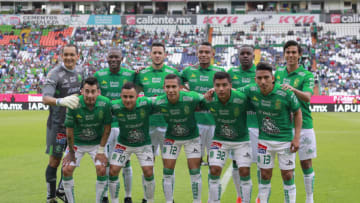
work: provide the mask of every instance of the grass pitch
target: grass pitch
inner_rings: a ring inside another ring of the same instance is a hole
[[[0,183],[0,202],[9,203],[16,203],[20,202],[33,203],[45,202],[46,196],[45,171],[49,157],[44,153],[46,140],[45,133],[46,120],[48,115],[48,111],[0,111],[0,168],[1,174]],[[360,182],[357,175],[360,169],[359,154],[356,147],[360,141],[360,135],[359,131],[360,113],[314,113],[314,126],[317,138],[318,156],[313,162],[314,169],[316,174],[315,183],[315,202],[357,202]],[[96,176],[94,167],[89,156],[85,156],[80,167],[76,169],[74,176],[76,202],[80,203],[95,202],[95,186]],[[175,184],[174,199],[176,203],[188,203],[192,202],[190,178],[186,163],[185,155],[182,151],[177,164],[175,172],[176,176]],[[136,158],[132,155],[133,177],[133,202],[138,203],[143,197],[143,191],[141,183],[141,170]],[[283,188],[278,167],[275,167],[273,175],[270,202],[278,203],[284,201]],[[164,203],[165,199],[162,191],[162,163],[160,157],[156,157],[155,172],[156,185],[155,202]],[[301,168],[297,160],[296,172],[297,202],[305,202],[305,194]],[[220,201],[228,203],[236,201],[236,192],[231,177]],[[208,167],[202,166],[202,173],[203,186],[202,193],[202,203],[207,202],[208,190],[207,178]],[[252,171],[253,188],[252,201],[254,203],[257,192],[256,168],[253,164]],[[120,194],[120,203],[124,196],[122,178],[120,178],[121,183]],[[232,166],[229,159],[222,173]]]

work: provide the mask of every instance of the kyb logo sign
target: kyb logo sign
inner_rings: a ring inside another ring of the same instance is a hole
[[[147,24],[151,24],[155,25],[159,24],[178,25],[187,25],[196,24],[195,16],[185,17],[157,16],[138,16],[130,15],[132,16],[127,16],[124,18],[126,22],[125,23],[129,25],[133,25],[137,24],[138,25]]]
[[[283,24],[287,24],[292,23],[290,24],[296,23],[294,24],[299,23],[311,23],[315,22],[315,16],[280,16],[279,23]]]
[[[236,16],[206,16],[203,21],[203,24],[230,24],[228,23],[234,24],[238,23],[238,18],[240,17]]]

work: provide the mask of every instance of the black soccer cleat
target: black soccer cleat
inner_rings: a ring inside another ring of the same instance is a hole
[[[125,197],[124,199],[124,203],[132,203],[132,198],[130,197]]]
[[[142,203],[147,203],[147,200],[143,198],[142,201]]]
[[[68,203],[68,201],[66,197],[65,192],[63,190],[59,190],[59,188],[56,192],[56,197],[63,201],[64,203]]]
[[[108,197],[103,197],[102,199],[102,203],[109,203]]]
[[[47,203],[58,203],[56,199],[54,198],[50,198],[52,199],[47,199]]]

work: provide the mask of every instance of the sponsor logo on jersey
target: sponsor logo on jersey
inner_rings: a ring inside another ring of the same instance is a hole
[[[282,90],[278,90],[277,89],[276,94],[284,97],[286,96],[286,92]]]
[[[173,145],[175,141],[176,140],[170,139],[168,139],[168,138],[164,140],[164,145]]]
[[[119,117],[124,117],[124,114],[120,113],[116,115]]]
[[[235,75],[232,79],[236,80],[237,79],[239,78],[236,76]]]
[[[191,74],[191,78],[195,78],[197,76],[195,74]]]
[[[251,78],[242,78],[242,83],[246,83],[247,84],[251,82]]]
[[[114,149],[114,152],[119,153],[123,153],[126,149],[126,147],[122,145],[118,144],[117,143]]]
[[[126,76],[131,76],[131,73],[129,72],[123,72],[123,75]]]
[[[79,113],[78,115],[77,113],[76,118],[81,119],[82,119],[82,117]]]
[[[71,83],[76,82],[76,78],[77,77],[73,76],[71,78],[70,76],[70,81]]]
[[[137,117],[137,115],[135,114],[127,114],[126,116],[128,120],[135,120]]]
[[[104,113],[101,109],[98,114],[99,119],[102,120],[104,117]]]
[[[180,109],[170,109],[170,114],[173,115],[180,115],[181,112]]]
[[[259,101],[257,97],[255,95],[252,99],[252,100],[257,101]]]
[[[110,81],[110,87],[119,87],[119,82],[117,81]]]
[[[210,111],[215,113],[216,111],[214,108],[210,107],[209,111],[210,109]]]
[[[217,142],[212,142],[211,147],[210,145],[210,149],[221,149],[222,145],[221,143]]]
[[[188,105],[185,105],[184,110],[184,112],[186,115],[190,113],[190,109]]]
[[[56,139],[56,143],[59,144],[66,144],[66,140],[67,140],[66,134],[61,133],[57,133]]]
[[[261,105],[265,107],[271,107],[271,101],[265,100],[261,100]]]
[[[193,101],[193,98],[188,96],[183,96],[183,101]]]
[[[296,88],[298,88],[300,80],[299,79],[298,77],[297,79],[295,79],[293,87]]]
[[[235,98],[234,100],[233,98],[233,103],[238,104],[243,104],[244,102],[244,100],[243,99]]]
[[[274,121],[268,117],[264,117],[262,121],[262,125],[261,130],[268,134],[273,135],[279,134],[280,133],[280,129],[276,126],[275,121]]]
[[[239,107],[236,107],[234,110],[234,116],[237,117],[240,115],[240,111]]]
[[[266,154],[267,148],[268,147],[259,143],[258,144],[258,153],[261,154]]]
[[[229,115],[229,110],[227,109],[220,109],[219,111],[219,115],[224,115],[225,116]]]
[[[146,77],[144,77],[143,80],[146,81],[149,79]]]
[[[209,81],[209,76],[200,75],[200,81],[204,81],[205,82]]]
[[[163,78],[152,78],[152,83],[161,83],[161,79]]]
[[[91,115],[85,115],[85,119],[86,121],[93,120],[94,120],[95,117],[94,114],[89,114]]]
[[[143,120],[145,118],[146,114],[144,109],[141,109],[140,112],[140,116]]]

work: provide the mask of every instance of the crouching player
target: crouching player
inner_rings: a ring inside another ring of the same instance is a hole
[[[106,171],[107,159],[104,153],[104,147],[107,141],[111,127],[111,105],[110,100],[105,97],[101,96],[97,79],[93,77],[89,77],[83,82],[83,86],[81,90],[81,96],[79,96],[79,107],[73,110],[69,108],[66,114],[65,124],[68,143],[68,151],[63,161],[63,184],[66,196],[69,203],[75,203],[73,173],[76,167],[78,167],[83,156],[87,153],[89,154],[95,163],[97,176],[96,187],[96,202],[100,203],[104,194],[107,190],[106,184],[107,180]]]
[[[120,171],[126,164],[126,163],[130,158],[133,153],[136,155],[143,170],[143,185],[146,199],[148,203],[154,202],[154,198],[155,182],[153,172],[154,158],[149,133],[149,117],[152,112],[152,102],[150,98],[146,97],[139,97],[133,83],[127,82],[122,86],[121,95],[121,99],[115,100],[112,101],[112,113],[118,122],[121,133],[117,136],[117,140],[112,154],[110,158],[109,189],[112,202],[119,203],[118,193],[119,194],[120,183],[118,177]]]
[[[176,74],[168,74],[164,80],[164,90],[166,94],[155,98],[154,107],[155,112],[159,112],[163,115],[168,125],[163,146],[162,155],[164,168],[163,171],[163,187],[165,198],[167,203],[173,203],[174,179],[174,168],[182,146],[184,146],[184,150],[186,154],[191,180],[193,196],[193,203],[201,203],[201,191],[202,185],[200,169],[201,153],[201,147],[198,129],[195,118],[195,111],[198,107],[198,105],[204,101],[203,96],[195,92],[188,92],[180,91],[181,80]]]
[[[272,66],[265,63],[259,63],[257,66],[255,80],[256,84],[251,84],[247,86],[240,88],[246,95],[250,101],[256,112],[259,128],[258,157],[258,166],[261,172],[261,178],[259,186],[259,192],[258,196],[261,203],[267,203],[270,195],[272,171],[276,154],[278,155],[279,165],[284,185],[285,202],[295,203],[296,199],[296,187],[294,183],[295,153],[299,147],[300,132],[302,123],[302,115],[299,103],[294,93],[289,90],[283,90],[279,84],[274,84],[274,77],[272,73]],[[293,133],[291,114],[293,114],[295,129],[295,137]]]

